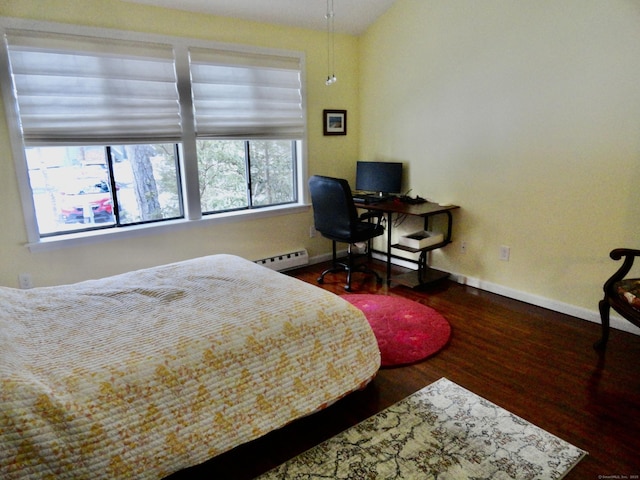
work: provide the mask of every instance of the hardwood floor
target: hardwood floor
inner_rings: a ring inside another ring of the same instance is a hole
[[[599,325],[448,281],[427,289],[413,290],[400,286],[377,285],[371,278],[354,274],[354,293],[373,293],[406,297],[434,308],[446,317],[452,326],[452,337],[447,347],[434,356],[414,365],[380,370],[374,381],[364,390],[351,395],[325,410],[301,420],[246,445],[241,446],[202,465],[176,474],[171,479],[215,478],[220,479],[250,479],[383,409],[436,380],[445,377],[590,453],[566,476],[568,480],[608,478],[640,479],[640,336],[612,329],[606,354],[599,356],[591,346],[601,333]],[[326,264],[306,267],[288,274],[315,285],[317,276]],[[327,276],[322,287],[337,294],[343,294],[344,274]],[[376,268],[383,272],[384,264],[374,261]],[[595,309],[599,298],[594,298]]]

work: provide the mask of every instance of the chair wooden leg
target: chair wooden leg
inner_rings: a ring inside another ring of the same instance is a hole
[[[608,341],[610,325],[610,308],[609,304],[605,298],[599,302],[599,309],[601,318],[602,328],[602,335],[600,339],[593,345],[596,350],[603,351],[606,347]]]

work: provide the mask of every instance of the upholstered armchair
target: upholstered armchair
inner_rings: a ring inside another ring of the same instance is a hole
[[[612,308],[624,318],[636,326],[640,327],[640,278],[625,278],[632,268],[635,258],[640,256],[640,250],[621,248],[610,251],[610,257],[614,260],[621,260],[624,256],[624,261],[618,270],[605,283],[603,288],[604,292],[604,297],[599,303],[599,307],[602,325],[602,337],[594,344],[594,348],[601,350],[605,350],[609,335],[609,320],[610,308]]]

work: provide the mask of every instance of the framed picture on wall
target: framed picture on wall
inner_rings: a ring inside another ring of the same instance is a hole
[[[323,110],[323,125],[324,135],[347,135],[347,110]]]

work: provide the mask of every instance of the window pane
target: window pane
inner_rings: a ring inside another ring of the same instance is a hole
[[[253,206],[261,206],[295,202],[295,169],[294,142],[285,140],[253,140],[249,142],[251,171],[252,201]]]
[[[182,211],[179,178],[174,144],[159,145],[131,145],[115,147],[95,146],[51,147],[30,147],[25,149],[32,192],[40,234],[45,236],[73,231],[80,231],[155,220],[181,217]],[[106,152],[111,152],[113,170],[110,170]],[[113,185],[116,193],[114,198]]]
[[[82,147],[32,147],[25,149],[31,186],[39,229],[42,235],[60,232],[113,225],[115,221],[112,197],[110,190],[109,176],[104,147],[84,146]]]
[[[245,141],[197,140],[200,195],[202,213],[207,213],[248,207]]]
[[[183,214],[180,185],[176,157],[176,149],[174,144],[158,144],[156,145],[128,145],[111,147],[111,153],[114,176],[117,187],[117,200],[119,216],[119,224],[123,225],[144,222],[181,217]]]

